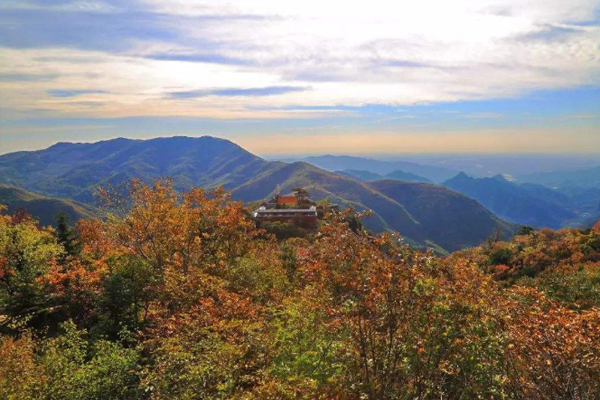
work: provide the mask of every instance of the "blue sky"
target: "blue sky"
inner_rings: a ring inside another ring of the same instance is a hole
[[[42,148],[58,141],[93,141],[122,136],[134,138],[180,135],[212,135],[231,139],[261,155],[335,153],[370,154],[425,153],[600,153],[600,2],[596,1],[368,1],[221,1],[127,0],[123,1],[37,0],[2,0],[0,10],[0,152]]]

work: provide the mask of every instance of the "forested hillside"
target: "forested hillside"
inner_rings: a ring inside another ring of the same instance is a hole
[[[91,207],[68,199],[52,198],[40,195],[18,188],[0,184],[0,204],[6,205],[9,212],[14,213],[22,211],[26,211],[39,221],[42,226],[55,225],[57,221],[57,215],[63,213],[72,221],[77,221],[84,218],[89,218],[97,216],[98,211]]]
[[[75,228],[45,229],[24,215],[0,215],[0,398],[5,399],[444,399],[596,399],[600,397],[600,312],[599,306],[600,230],[535,231],[527,228],[508,243],[492,237],[483,246],[441,258],[405,245],[393,234],[374,235],[347,227],[345,212],[327,215],[313,236],[278,241],[255,227],[241,203],[231,201],[226,191],[195,189],[182,195],[165,182],[150,187],[136,181],[126,199],[103,193],[111,212],[106,220],[81,220]]]

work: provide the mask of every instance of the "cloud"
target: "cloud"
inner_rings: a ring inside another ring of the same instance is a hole
[[[14,109],[43,108],[70,115],[118,116],[161,115],[225,118],[284,118],[299,114],[320,116],[326,112],[335,113],[340,104],[353,108],[375,103],[393,106],[519,97],[530,92],[600,85],[600,27],[589,22],[598,20],[599,2],[586,0],[558,1],[485,0],[477,1],[349,1],[287,1],[283,2],[242,0],[223,2],[193,0],[53,1],[49,7],[43,0],[4,0],[0,14],[0,89],[4,106]],[[102,107],[76,107],[74,102],[59,100],[87,94],[90,87],[103,89]],[[193,102],[171,101],[192,98]],[[70,88],[62,92],[55,88]]]
[[[72,90],[50,89],[52,90],[47,90],[47,94],[52,97],[59,98],[70,98],[84,95],[93,94],[102,94],[107,93],[103,90]]]
[[[31,11],[40,10],[66,12],[95,13],[114,13],[120,10],[118,7],[109,3],[100,1],[91,1],[53,0],[50,4],[46,1],[40,0],[4,0],[2,4],[0,4],[0,10],[24,10]]]
[[[380,64],[391,67],[406,68],[428,68],[432,67],[431,65],[427,65],[427,64],[415,61],[401,60],[385,60]]]
[[[37,82],[50,81],[57,78],[60,74],[38,74],[16,73],[7,73],[5,74],[0,74],[0,82]]]
[[[525,42],[529,41],[544,42],[554,42],[559,41],[564,42],[568,41],[571,36],[582,32],[581,28],[565,26],[555,26],[550,24],[542,26],[536,31],[530,32],[517,36],[516,39]]]
[[[155,60],[172,61],[196,62],[205,63],[209,63],[233,65],[252,65],[251,61],[238,58],[230,57],[218,54],[171,54],[168,53],[164,54],[151,54],[146,56],[146,58]]]
[[[202,97],[213,96],[236,97],[252,97],[273,96],[309,90],[307,87],[282,86],[269,86],[271,87],[249,88],[226,88],[206,90],[178,91],[169,93],[169,96],[176,99],[190,99]]]
[[[502,119],[506,117],[503,114],[487,112],[483,112],[479,113],[475,113],[467,114],[462,115],[463,117],[471,119]]]

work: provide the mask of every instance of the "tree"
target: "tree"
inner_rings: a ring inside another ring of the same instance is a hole
[[[62,212],[57,215],[57,226],[56,233],[57,239],[59,244],[62,245],[65,251],[64,256],[62,260],[64,262],[66,257],[71,257],[76,256],[79,252],[81,248],[77,235],[76,231],[72,229],[69,223],[69,218],[67,214]]]
[[[5,323],[27,315],[37,321],[47,312],[51,311],[49,307],[51,302],[42,279],[49,272],[63,252],[54,235],[48,230],[39,228],[36,222],[28,218],[15,219],[7,215],[0,215],[0,315],[6,315],[9,319]]]
[[[310,203],[308,191],[300,187],[292,189],[292,193],[296,196],[299,205],[304,205],[308,203]]]
[[[360,228],[360,215],[349,209],[326,213],[316,232],[304,238],[281,236],[280,240],[255,226],[240,202],[231,201],[226,191],[196,189],[181,194],[166,180],[150,186],[134,180],[128,198],[111,200],[120,207],[105,219],[83,220],[72,230],[63,218],[59,230],[43,229],[30,219],[0,214],[0,398],[15,399],[307,399],[432,400],[436,399],[537,400],[559,399],[590,400],[600,399],[600,230],[540,230],[531,235],[518,235],[506,243],[497,238],[483,245],[441,258],[428,251],[408,247],[396,233],[372,234]],[[74,239],[81,244],[79,250],[65,256]]]

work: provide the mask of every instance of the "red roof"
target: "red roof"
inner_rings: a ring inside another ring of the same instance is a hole
[[[279,195],[277,199],[277,204],[280,205],[296,205],[297,203],[297,199],[296,197],[291,195],[289,196],[283,196]]]

